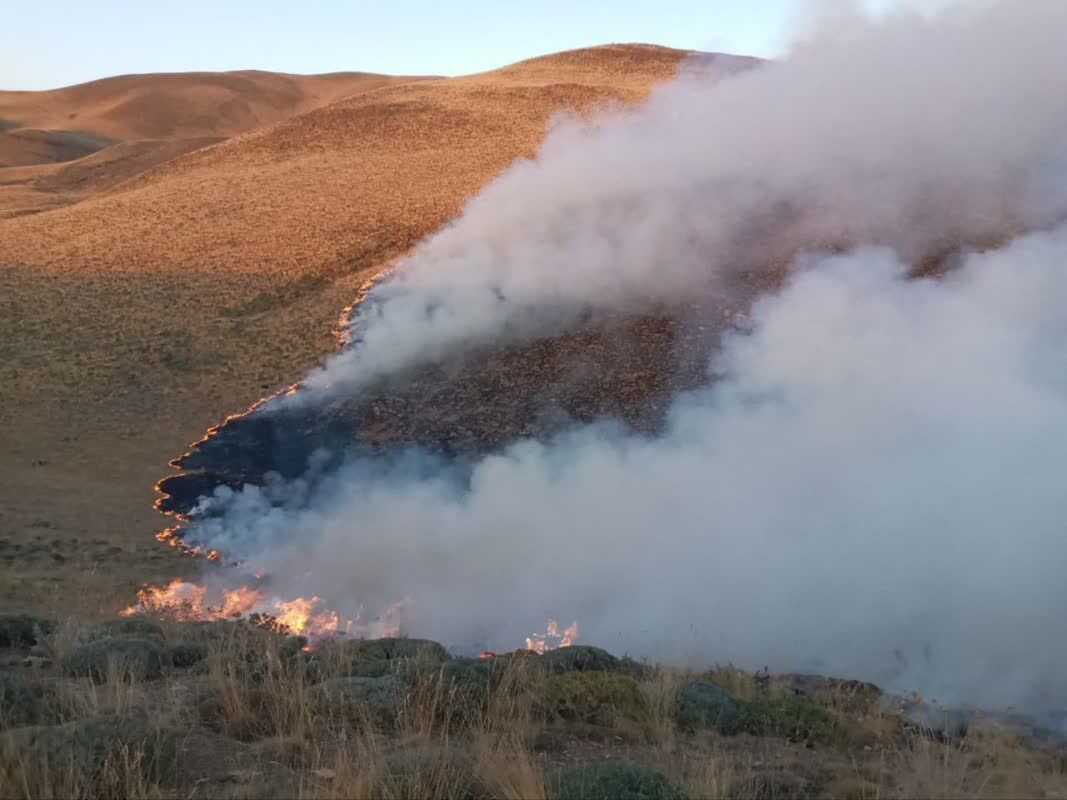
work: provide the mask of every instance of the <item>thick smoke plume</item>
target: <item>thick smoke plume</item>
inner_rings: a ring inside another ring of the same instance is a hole
[[[993,5],[960,8],[931,18],[905,12],[872,22],[858,17],[808,38],[786,59],[718,80],[748,63],[713,58],[704,70],[696,63],[636,111],[612,113],[590,123],[564,119],[552,130],[536,159],[517,163],[469,202],[461,218],[422,244],[357,316],[354,336],[362,342],[309,378],[310,386],[350,386],[414,360],[435,358],[465,344],[545,333],[590,309],[624,309],[711,288],[725,295],[735,290],[739,273],[783,267],[800,251],[877,244],[893,246],[910,264],[965,242],[979,243],[1055,222],[1067,214],[1067,97],[1063,91],[1067,6],[1055,0],[1002,1]]]
[[[791,277],[753,304],[750,331],[731,334],[709,361],[712,385],[676,398],[663,435],[637,438],[606,422],[544,442],[522,441],[463,470],[412,456],[383,465],[366,459],[295,481],[218,492],[202,504],[217,515],[197,525],[196,540],[265,567],[280,589],[323,594],[344,612],[410,598],[409,633],[511,647],[549,615],[580,620],[583,640],[654,658],[719,660],[872,679],[896,690],[919,689],[949,702],[1039,710],[1067,703],[1067,642],[1059,615],[1067,600],[1067,490],[1067,136],[1067,5],[1012,0],[974,8],[862,21],[808,38],[789,58],[722,80],[689,71],[636,111],[556,126],[536,160],[517,164],[470,203],[461,219],[423,244],[372,296],[350,348],[312,376],[302,402],[356,387],[373,376],[476,343],[556,332],[583,311],[626,309],[679,298],[695,288],[729,294],[756,275],[791,268]],[[964,244],[987,249],[959,255],[944,278],[912,278],[917,264]]]

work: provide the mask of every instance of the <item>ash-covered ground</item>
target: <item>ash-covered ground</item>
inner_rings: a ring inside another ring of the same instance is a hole
[[[520,344],[480,347],[443,361],[411,367],[344,394],[320,394],[314,403],[287,403],[282,396],[266,401],[245,414],[230,418],[172,463],[182,472],[161,481],[160,511],[196,517],[197,503],[220,486],[262,484],[269,472],[290,480],[307,474],[313,462],[321,473],[353,456],[388,458],[414,448],[458,464],[490,454],[522,439],[548,439],[569,428],[599,421],[614,422],[637,434],[654,435],[661,430],[671,402],[681,392],[707,384],[709,357],[718,345],[723,329],[743,327],[744,311],[724,301],[707,300],[653,313],[586,320],[567,333]]]

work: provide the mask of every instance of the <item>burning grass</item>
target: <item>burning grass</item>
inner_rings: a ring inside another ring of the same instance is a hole
[[[33,636],[7,642],[0,739],[0,795],[7,797],[161,797],[439,798],[706,797],[1067,797],[1067,751],[1030,742],[1016,730],[972,727],[960,736],[928,731],[876,703],[859,712],[849,685],[826,683],[815,698],[786,690],[787,681],[753,680],[747,700],[722,691],[741,711],[730,724],[679,725],[679,695],[688,684],[709,677],[616,659],[593,662],[587,658],[550,659],[527,650],[475,659],[453,658],[435,643],[401,639],[334,641],[314,652],[302,651],[285,632],[244,621],[187,622],[136,618],[110,624],[35,625]],[[106,669],[83,674],[59,669],[88,644],[100,649],[116,644]],[[130,641],[167,655],[153,679],[127,667]],[[370,662],[388,664],[378,677],[358,676]],[[821,735],[795,736],[800,723]],[[17,712],[33,705],[33,719]]]

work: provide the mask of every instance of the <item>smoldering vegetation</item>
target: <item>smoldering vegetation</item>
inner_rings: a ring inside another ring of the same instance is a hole
[[[421,245],[373,290],[354,317],[351,345],[308,376],[301,389],[231,423],[178,463],[190,475],[167,482],[173,508],[189,513],[188,539],[264,569],[280,590],[316,594],[345,613],[410,598],[408,630],[419,635],[508,646],[548,616],[576,617],[593,638],[618,650],[679,661],[715,659],[869,679],[895,691],[918,690],[952,703],[1044,713],[1067,705],[1067,640],[1060,634],[1067,429],[1067,96],[1062,92],[1067,6],[1040,1],[959,6],[926,16],[849,17],[810,34],[787,58],[719,81],[690,70],[637,110],[557,123],[535,160],[518,163],[470,201],[462,217]]]

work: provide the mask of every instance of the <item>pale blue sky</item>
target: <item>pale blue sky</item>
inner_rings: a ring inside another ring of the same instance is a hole
[[[370,0],[311,0],[302,3],[279,0],[186,0],[180,3],[127,0],[29,0],[4,11],[0,40],[0,89],[52,88],[122,73],[167,71],[257,69],[304,73],[352,70],[408,74],[462,74],[494,68],[530,56],[607,42],[650,42],[677,47],[769,56],[779,53],[807,0],[537,0],[528,3],[503,0]],[[864,0],[879,5],[887,0]]]

